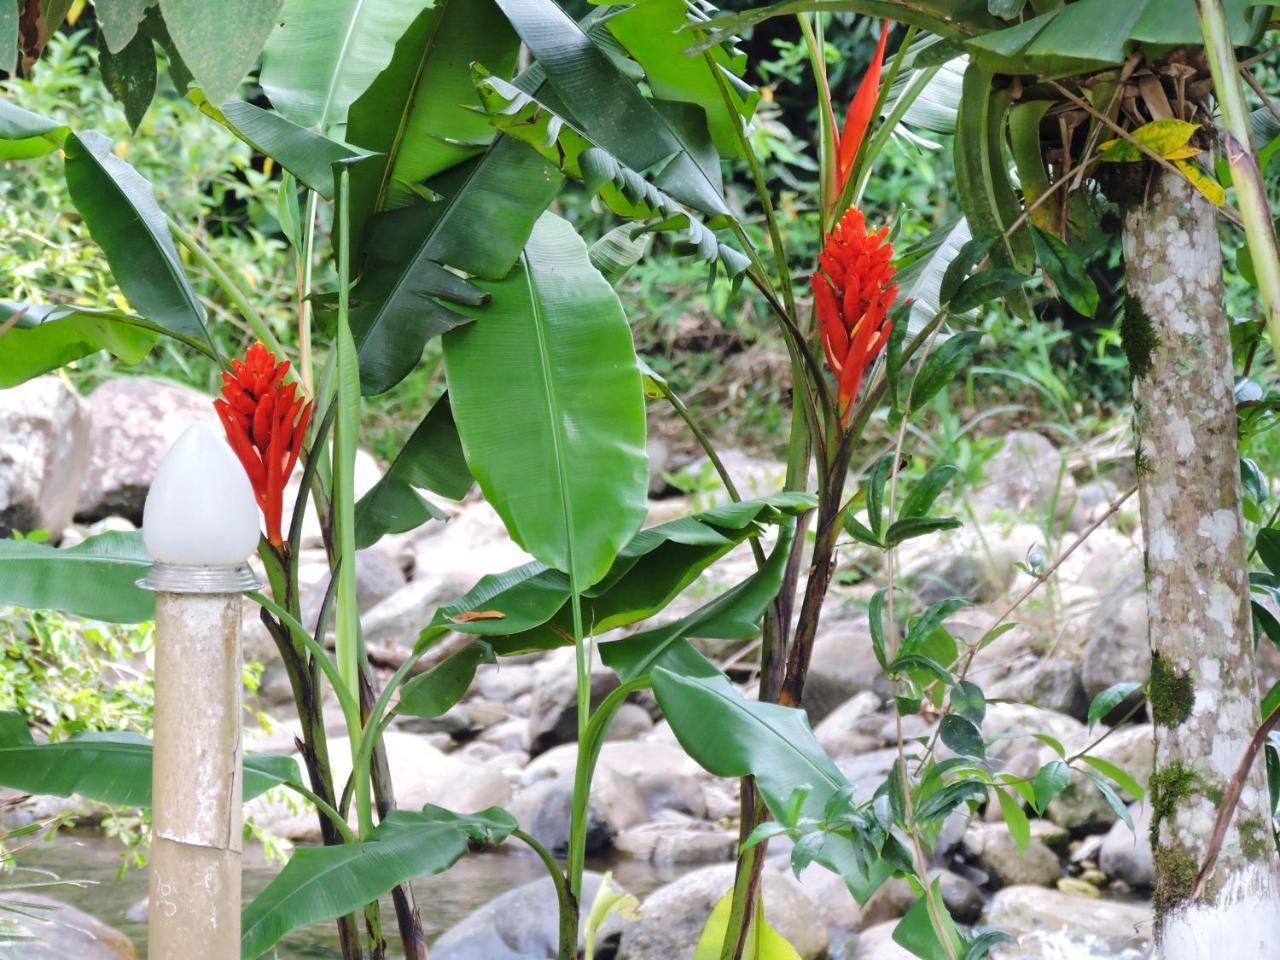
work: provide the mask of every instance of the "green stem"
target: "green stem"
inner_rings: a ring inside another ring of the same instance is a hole
[[[1280,255],[1266,193],[1256,155],[1252,147],[1249,116],[1238,75],[1238,67],[1222,0],[1196,0],[1207,57],[1224,125],[1225,154],[1230,168],[1273,350],[1280,356]]]
[[[559,933],[558,956],[559,960],[576,960],[578,935],[578,902],[569,888],[557,862],[547,848],[529,834],[517,828],[511,835],[529,846],[546,866],[555,890],[559,907]]]
[[[286,355],[282,346],[262,317],[253,306],[246,293],[201,246],[195,238],[170,217],[166,219],[172,234],[223,291],[242,316],[257,337],[279,358]]]
[[[801,13],[796,15],[804,36],[812,69],[820,96],[824,101],[820,106],[820,146],[821,156],[819,185],[820,199],[819,210],[820,232],[824,237],[831,228],[829,212],[837,198],[832,195],[836,188],[837,157],[835,147],[838,134],[834,117],[834,110],[825,67],[825,53],[822,40],[816,33],[807,14]]]
[[[312,276],[317,213],[317,194],[309,189],[305,218],[307,228],[303,250],[301,254],[299,322],[299,367],[306,392],[314,396],[314,368],[312,356],[312,305],[309,297],[312,287]]]
[[[259,592],[255,591],[248,594],[248,598],[268,610],[288,628],[294,639],[309,651],[332,686],[345,716],[352,711],[358,712],[358,707],[335,664],[326,651],[305,628],[301,622],[280,605]]]
[[[294,781],[285,781],[284,786],[296,792],[312,803],[319,811],[326,815],[347,843],[355,843],[358,839],[356,835],[334,807],[317,795],[314,791],[302,784]]]
[[[568,877],[570,890],[575,900],[580,898],[585,859],[586,828],[592,768],[589,745],[591,676],[584,636],[580,594],[575,584],[572,589],[572,606],[575,654],[578,747],[576,761],[569,843]]]

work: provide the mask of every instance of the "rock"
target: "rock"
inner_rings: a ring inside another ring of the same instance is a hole
[[[704,788],[711,780],[678,746],[654,741],[608,741],[602,746],[597,763],[597,777],[612,773],[624,778],[631,793],[642,801],[645,813],[640,819],[653,819],[668,811],[700,818],[708,814]],[[573,744],[565,744],[536,757],[522,773],[522,783],[527,784],[546,778],[557,778],[572,781],[578,748]]]
[[[732,478],[742,497],[747,499],[766,496],[778,492],[783,486],[786,473],[786,464],[780,461],[765,459],[737,449],[720,449],[718,453],[725,468]],[[705,456],[692,461],[679,472],[697,480],[698,488],[695,492],[705,495],[709,490],[720,503],[728,499],[719,475]]]
[[[552,881],[548,878],[514,888],[490,901],[448,929],[431,947],[432,960],[553,960],[557,956],[559,908]],[[589,905],[581,911],[579,948],[591,904],[597,895],[602,879],[601,875],[587,871],[583,878],[582,904]],[[605,921],[598,933],[598,943],[616,937],[627,922],[614,913]]]
[[[22,889],[17,899],[22,902],[22,915],[8,915],[6,919],[19,923],[34,939],[22,942],[12,956],[28,960],[137,960],[137,952],[126,935],[83,911],[54,899]]]
[[[1016,943],[999,945],[992,953],[993,960],[1017,960],[1057,956],[1086,956],[1111,958],[1115,960],[1137,960],[1144,955],[1151,929],[1151,911],[1148,905],[1084,897],[1038,886],[1009,886],[997,892],[988,906],[983,923],[1005,931],[1015,938]]]
[[[854,785],[853,800],[858,801],[868,799],[883,782],[898,758],[897,747],[890,747],[853,757],[836,758],[837,765],[848,781]],[[913,756],[909,750],[908,757]]]
[[[557,745],[575,740],[577,735],[577,686],[575,666],[576,653],[572,648],[562,648],[550,652],[536,665],[529,721],[529,738],[532,754],[537,755]],[[603,665],[599,656],[593,656],[592,661],[591,690],[591,703],[593,710],[611,692],[619,686],[617,675]]]
[[[882,737],[883,718],[877,715],[881,705],[880,697],[869,691],[863,691],[837,707],[814,727],[814,734],[827,753],[835,757],[854,756],[887,746]]]
[[[369,645],[393,648],[412,646],[439,606],[456,598],[457,592],[446,582],[428,574],[414,579],[367,611],[361,618],[363,636]]]
[[[671,447],[662,437],[651,435],[646,439],[646,451],[649,468],[649,477],[648,490],[650,497],[657,497],[666,493],[670,488],[667,477],[671,461]]]
[[[834,958],[844,958],[852,955],[852,945],[856,937],[856,933],[862,926],[862,912],[845,883],[837,874],[816,864],[811,864],[802,871],[797,879],[804,892],[816,909],[827,927],[830,939],[829,955]],[[789,862],[789,854],[783,862]]]
[[[1094,785],[1080,774],[1073,771],[1068,787],[1048,806],[1047,814],[1053,821],[1070,830],[1089,828],[1108,828],[1118,820],[1117,815]],[[1090,750],[1090,754],[1118,766],[1145,787],[1152,767],[1154,749],[1152,727],[1148,723],[1121,728]],[[1112,784],[1117,794],[1129,800],[1137,800],[1117,785]]]
[[[358,449],[356,453],[354,472],[354,488],[357,499],[365,494],[381,479],[383,472],[375,457],[366,451]],[[305,549],[312,548],[322,548],[324,544],[321,526],[313,502],[309,501],[304,515],[301,534],[301,547]],[[292,516],[301,484],[303,468],[300,462],[286,484],[283,496],[283,511],[286,527]]]
[[[422,532],[432,531],[430,535],[420,538],[414,564],[414,579],[424,578],[441,584],[444,596],[442,602],[451,602],[466,593],[485,575],[498,573],[531,561],[532,557],[514,543],[498,515],[486,501],[468,501],[445,525],[429,524]]]
[[[1129,574],[1113,589],[1102,598],[1087,624],[1086,634],[1089,638],[1083,654],[1082,679],[1085,691],[1090,699],[1113,684],[1126,680],[1143,681],[1150,674],[1150,657],[1145,583],[1140,570]]]
[[[858,937],[855,951],[852,955],[853,960],[917,960],[915,955],[901,947],[892,939],[894,931],[898,924],[897,919],[865,929]]]
[[[209,397],[199,391],[153,379],[136,377],[111,380],[96,389],[88,398],[92,423],[89,464],[77,499],[76,518],[89,522],[110,515],[121,515],[140,525],[145,497],[161,459],[181,433],[193,422],[207,422],[222,432]]]
[[[1063,657],[1042,658],[1028,657],[1006,676],[987,687],[986,694],[990,699],[1006,699],[1033,705],[1082,720],[1087,717],[1089,701],[1081,681],[1081,665],[1076,661]]]
[[[1150,838],[1151,814],[1152,808],[1150,804],[1135,803],[1130,806],[1129,811],[1134,824],[1133,829],[1118,819],[1103,839],[1098,864],[1107,877],[1124,881],[1132,887],[1148,888],[1152,885],[1153,869],[1153,856]]]
[[[504,806],[511,798],[511,789],[505,776],[497,769],[442,752],[418,735],[388,730],[383,737],[390,768],[393,772],[397,807],[417,811],[427,804],[437,804],[459,813],[470,813],[492,806]],[[309,808],[297,811],[289,804],[264,797],[253,801],[247,809],[258,825],[274,835],[293,840],[318,841],[320,837],[317,818]],[[329,751],[335,784],[344,784],[350,775],[351,759],[350,741],[344,736],[330,736]]]
[[[658,865],[689,864],[730,861],[734,859],[737,843],[737,834],[702,821],[679,818],[655,821],[625,830],[617,836],[614,846],[618,852],[629,857]]]
[[[1006,826],[1002,824],[973,823],[966,832],[962,844],[966,855],[978,861],[991,874],[994,881],[1000,885],[1039,884],[1052,885],[1061,875],[1061,867],[1057,855],[1036,837],[1032,836],[1025,851],[1020,853]]]
[[[870,690],[884,675],[875,655],[866,615],[856,618],[841,616],[822,618],[813,648],[812,657],[803,695],[803,706],[813,724],[818,724],[839,706],[858,694]]]
[[[653,728],[653,721],[648,712],[639,704],[627,702],[620,705],[610,723],[604,738],[608,741],[627,741],[640,739]]]
[[[1039,746],[1031,735],[1038,733],[1050,735],[1063,744],[1067,750],[1085,745],[1086,725],[1068,716],[1032,705],[1015,703],[989,703],[982,727],[983,736],[989,741],[994,737],[1001,737],[988,748],[988,756],[1006,760],[1026,746]]]
[[[377,545],[356,552],[357,606],[364,613],[405,587],[407,580],[395,556]],[[302,592],[301,601],[302,622],[313,631],[329,585],[329,577],[327,563],[324,573]],[[332,610],[329,617],[329,631],[332,632],[333,616]]]
[[[642,902],[642,919],[624,929],[617,960],[691,960],[696,944],[712,908],[732,888],[735,868],[732,863],[695,870],[656,890]],[[828,945],[828,935],[822,919],[799,885],[785,870],[766,865],[763,876],[763,900],[766,919],[792,945],[803,960],[815,960],[825,955]]]
[[[1076,497],[1074,479],[1064,465],[1063,457],[1046,437],[1030,431],[1015,431],[1006,435],[1003,447],[986,465],[985,475],[990,481],[981,489],[983,506],[1003,508],[1015,512],[1030,512],[1039,520],[1048,519],[1051,511],[1054,519],[1064,517],[1072,510]]]
[[[904,916],[917,899],[909,881],[904,878],[894,878],[885,882],[861,909],[858,928],[873,927],[887,921]],[[939,882],[945,904],[956,922],[969,924],[975,922],[981,914],[984,904],[981,893],[974,883],[948,870],[935,869],[930,871],[930,878]]]
[[[638,794],[633,780],[606,767],[600,767],[592,781],[587,821],[586,850],[588,855],[604,854],[611,849],[615,838],[620,831],[643,822],[646,816],[643,799]],[[532,781],[522,788],[511,802],[508,809],[524,829],[555,854],[562,855],[567,852],[573,792],[573,779],[559,777]]]
[[[57,376],[42,376],[0,392],[0,536],[9,536],[13,531],[28,532],[39,529],[58,535],[70,524],[89,459],[90,439],[90,416],[87,404]]]
[[[474,688],[479,694],[490,700],[500,703],[510,703],[532,691],[535,677],[535,668],[533,664],[513,663],[503,660],[495,664],[480,664],[476,672]]]

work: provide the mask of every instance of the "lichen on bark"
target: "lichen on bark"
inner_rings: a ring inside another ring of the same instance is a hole
[[[1189,673],[1177,670],[1160,652],[1153,652],[1148,692],[1148,696],[1153,721],[1157,724],[1171,728],[1178,726],[1191,716],[1195,698],[1194,681]]]

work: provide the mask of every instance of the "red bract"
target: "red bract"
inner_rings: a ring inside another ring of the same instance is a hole
[[[892,259],[893,247],[887,241],[888,227],[869,233],[862,212],[852,207],[828,236],[819,258],[820,270],[813,273],[812,280],[819,331],[826,359],[838,381],[838,409],[842,426],[847,426],[865,370],[887,343],[893,325],[886,317],[897,295]]]
[[[852,170],[853,164],[869,124],[877,97],[890,23],[884,20],[875,54],[848,108],[843,128],[839,136],[837,146],[837,192],[842,190]]]
[[[222,397],[213,402],[232,448],[246,470],[265,521],[269,542],[278,547],[283,545],[281,526],[284,487],[298,459],[312,409],[312,402],[296,395],[298,384],[282,382],[291,364],[286,360],[280,361],[259,341],[246,352],[244,361],[232,360],[233,374],[223,373]]]

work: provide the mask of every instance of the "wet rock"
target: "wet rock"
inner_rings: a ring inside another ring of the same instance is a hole
[[[884,720],[877,714],[881,707],[881,699],[871,691],[863,691],[838,706],[814,727],[815,736],[826,751],[834,757],[854,756],[884,747],[882,729]]]
[[[79,494],[76,509],[77,520],[92,521],[110,515],[122,515],[140,525],[145,497],[161,459],[181,433],[193,422],[207,422],[221,431],[210,398],[199,391],[153,379],[123,378],[111,380],[96,389],[88,398],[92,423],[89,463]]]
[[[22,889],[19,898],[23,908],[22,914],[6,917],[17,923],[29,933],[33,939],[20,941],[16,947],[0,945],[0,954],[30,960],[137,960],[137,952],[126,935],[83,911],[54,899]]]
[[[642,823],[647,815],[644,801],[632,779],[607,767],[598,768],[592,782],[587,823],[586,850],[589,856],[605,853],[612,848],[615,838],[622,830]],[[525,830],[558,855],[567,853],[574,780],[570,777],[534,779],[521,788],[507,808]]]
[[[1151,930],[1151,911],[1148,905],[1085,897],[1039,886],[1009,886],[997,892],[988,906],[983,924],[1004,930],[1016,939],[1016,943],[999,945],[992,954],[993,960],[1031,960],[1048,956],[1067,956],[1086,955],[1128,960],[1143,957]]]
[[[441,935],[431,948],[432,960],[553,960],[557,956],[559,908],[552,881],[548,878],[517,887],[497,897],[473,912]],[[614,914],[605,921],[598,934],[598,943],[616,938],[627,922]],[[587,905],[594,901],[602,879],[601,875],[588,871],[583,878],[582,902]],[[589,910],[583,909],[580,922],[579,949]]]
[[[0,392],[0,536],[7,536],[13,531],[45,530],[57,536],[70,523],[89,460],[90,420],[88,405],[57,376],[44,376]]]
[[[1150,657],[1145,584],[1140,570],[1129,574],[1113,589],[1104,596],[1088,621],[1085,633],[1089,638],[1083,657],[1082,681],[1087,695],[1091,698],[1115,683],[1128,680],[1144,681],[1150,673]]]
[[[643,902],[641,920],[624,929],[618,960],[690,960],[706,920],[714,906],[732,887],[735,868],[731,863],[696,870],[653,892]],[[786,871],[767,865],[763,877],[764,913],[769,923],[792,945],[803,960],[814,960],[823,956],[828,946],[828,935],[821,917],[800,886]]]
[[[486,764],[473,763],[452,754],[443,753],[422,736],[389,730],[383,737],[394,782],[397,805],[405,810],[418,810],[427,804],[437,804],[459,813],[470,813],[492,806],[504,806],[511,798],[511,789],[503,772]],[[318,841],[320,836],[317,818],[310,809],[296,809],[294,803],[263,797],[252,802],[246,810],[262,828],[275,835],[294,840]],[[344,784],[350,775],[351,757],[350,741],[344,736],[330,736],[328,743],[335,784]]]
[[[673,818],[646,823],[621,832],[616,838],[615,847],[620,854],[659,865],[691,864],[729,861],[734,859],[738,839],[735,833],[705,822],[683,818]]]
[[[1073,772],[1070,782],[1062,794],[1049,805],[1048,814],[1053,821],[1070,830],[1086,828],[1107,828],[1118,821],[1117,815],[1093,784],[1079,773]],[[1152,767],[1154,750],[1152,728],[1149,724],[1123,727],[1090,750],[1090,754],[1118,766],[1145,787]],[[1116,784],[1112,784],[1117,794],[1127,800],[1136,800]]]
[[[1025,851],[1020,852],[1008,830],[1003,824],[973,823],[966,832],[962,846],[967,856],[978,861],[991,875],[994,881],[1001,885],[1051,885],[1061,876],[1061,866],[1056,854],[1037,838],[1032,836]]]
[[[575,740],[577,735],[577,693],[575,663],[575,651],[569,648],[562,648],[550,652],[536,665],[529,722],[529,739],[532,752],[536,755],[557,745]],[[591,701],[593,709],[619,685],[617,675],[602,664],[599,655],[592,658]]]
[[[1136,803],[1130,806],[1129,811],[1134,824],[1133,829],[1118,819],[1103,840],[1098,863],[1099,867],[1109,878],[1122,880],[1132,887],[1148,888],[1152,885],[1153,869],[1153,856],[1150,838],[1151,817],[1152,805]]]

